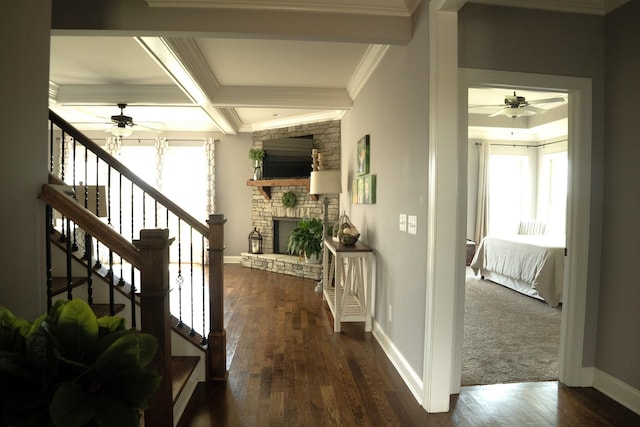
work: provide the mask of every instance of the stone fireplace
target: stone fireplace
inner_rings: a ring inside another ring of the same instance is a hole
[[[263,254],[242,254],[242,265],[296,276],[320,279],[322,267],[306,265],[299,257],[286,255],[286,240],[290,231],[301,218],[313,217],[323,219],[323,210],[322,195],[316,200],[308,194],[307,186],[302,183],[300,185],[270,186],[270,199],[254,187],[252,198],[252,222],[263,237]],[[254,146],[261,146],[262,142],[267,139],[313,135],[314,145],[323,156],[323,169],[332,170],[340,169],[340,121],[332,121],[281,129],[261,131],[253,134]],[[339,195],[330,195],[328,215],[330,224],[339,219]],[[296,196],[296,205],[290,208],[283,205],[281,196],[288,191],[293,191]],[[275,234],[274,223],[277,223],[279,235]],[[274,241],[277,237],[277,249],[274,254]]]

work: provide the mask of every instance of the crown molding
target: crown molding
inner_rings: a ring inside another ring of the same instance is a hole
[[[357,0],[326,0],[322,1],[306,0],[257,1],[242,0],[145,0],[150,7],[227,9],[269,11],[354,14],[395,16],[408,17],[422,0],[381,0],[377,1]]]
[[[171,85],[60,85],[50,82],[49,89],[49,95],[57,104],[66,105],[110,105],[122,102],[130,104],[157,105],[161,104],[176,105],[194,105],[191,101],[178,87]]]
[[[599,15],[603,15],[627,2],[629,0],[469,0],[469,3],[475,3],[511,7],[534,9],[584,14]]]
[[[277,119],[241,126],[239,131],[244,132],[251,132],[289,127],[321,122],[339,120],[343,117],[344,111],[335,110],[337,111],[330,111],[286,118]]]
[[[357,95],[384,56],[390,46],[388,45],[373,44],[368,46],[361,60],[353,74],[347,86],[347,91],[351,99],[355,99]]]
[[[338,88],[308,88],[286,87],[249,87],[223,86],[210,104],[216,107],[228,107],[279,108],[302,108],[325,109],[335,109],[342,110],[351,108],[353,103],[346,90]]]

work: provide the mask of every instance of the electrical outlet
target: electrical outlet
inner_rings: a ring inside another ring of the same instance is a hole
[[[388,306],[388,321],[392,322],[392,306],[390,303]]]

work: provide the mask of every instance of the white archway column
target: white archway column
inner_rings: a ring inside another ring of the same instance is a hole
[[[423,375],[424,392],[422,405],[429,412],[445,412],[449,410],[454,349],[455,301],[456,282],[459,278],[456,270],[459,260],[460,246],[457,237],[460,229],[458,215],[465,210],[460,208],[460,168],[467,166],[459,161],[458,114],[458,56],[457,11],[464,2],[454,1],[431,0],[429,6],[430,67],[429,124],[429,157],[427,258],[425,340]]]

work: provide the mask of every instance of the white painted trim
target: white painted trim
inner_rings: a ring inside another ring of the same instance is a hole
[[[585,14],[600,15],[605,15],[605,0],[582,0],[578,1],[574,0],[473,0],[474,3],[478,3],[502,6],[544,10]]]
[[[385,333],[379,323],[374,320],[372,333],[374,337],[380,345],[387,357],[391,362],[411,392],[418,403],[421,403],[421,398],[423,394],[423,384],[418,374],[413,369],[397,348]]]
[[[365,1],[353,0],[343,1],[311,1],[291,0],[269,1],[261,0],[257,1],[219,0],[145,0],[150,7],[195,8],[232,9],[270,11],[301,12],[334,13],[361,14],[408,17],[416,5],[417,1],[392,1],[372,3]]]
[[[598,369],[594,368],[593,375],[593,387],[614,400],[637,414],[640,414],[640,390],[637,389]]]
[[[584,347],[584,334],[588,268],[590,221],[592,132],[591,127],[592,106],[591,79],[585,78],[471,69],[460,69],[460,90],[465,90],[470,86],[503,86],[513,88],[542,88],[554,91],[566,91],[569,95],[569,133],[568,137],[570,169],[567,215],[567,244],[569,251],[565,261],[565,283],[563,293],[563,307],[561,333],[559,380],[568,386],[581,386],[588,385],[589,381],[582,366]],[[457,309],[464,305],[464,301],[457,301]],[[454,356],[461,358],[461,353]],[[467,113],[460,110],[461,115]]]
[[[389,45],[383,45],[373,44],[368,46],[366,51],[351,78],[347,86],[347,91],[351,99],[355,99],[359,92],[378,65],[388,50]]]
[[[456,267],[463,264],[462,249],[464,239],[459,239],[461,215],[465,217],[466,208],[460,206],[460,169],[467,166],[459,163],[458,132],[458,52],[457,46],[458,40],[457,11],[438,10],[443,4],[432,0],[429,5],[429,112],[427,234],[425,325],[423,364],[423,376],[424,392],[421,405],[429,412],[445,412],[449,411],[452,377],[456,318],[454,309],[456,300],[456,284],[460,277]]]

